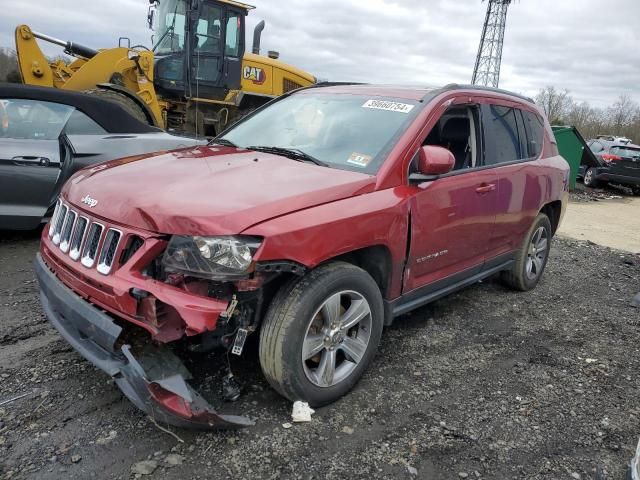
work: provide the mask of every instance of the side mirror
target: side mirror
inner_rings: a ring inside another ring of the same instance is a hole
[[[453,168],[455,164],[455,157],[448,149],[438,146],[428,145],[420,148],[419,153],[418,168],[418,172],[410,174],[410,180],[416,182],[422,182],[436,179],[439,176],[449,173]]]

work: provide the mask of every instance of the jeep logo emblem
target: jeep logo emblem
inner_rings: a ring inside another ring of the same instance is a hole
[[[85,197],[81,199],[81,202],[87,205],[91,208],[95,207],[98,203],[98,200],[92,198],[88,195],[85,196]]]

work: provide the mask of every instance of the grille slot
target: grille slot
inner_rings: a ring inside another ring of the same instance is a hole
[[[62,229],[61,235],[60,246],[61,251],[65,253],[69,250],[69,244],[74,225],[76,220],[77,216],[76,212],[69,211]]]
[[[130,239],[126,248],[123,249],[120,258],[120,265],[124,265],[142,246],[144,242],[143,239],[136,235],[130,235]]]
[[[57,200],[55,208],[49,224],[49,237],[52,237],[54,229],[54,227],[57,222],[58,215],[59,215],[62,202],[61,200]]]
[[[120,231],[113,229],[108,229],[99,258],[97,269],[100,274],[106,275],[110,272],[114,262],[115,256],[122,234]]]
[[[70,241],[70,252],[69,254],[72,260],[76,261],[80,256],[81,249],[82,243],[88,222],[88,219],[85,217],[78,218],[78,219]]]
[[[103,225],[93,222],[89,228],[84,247],[81,262],[85,267],[90,268],[94,265],[102,233],[104,229]]]
[[[53,238],[52,240],[55,245],[59,245],[61,237],[61,232],[67,215],[68,209],[67,205],[62,205],[60,211],[56,220],[53,232]]]

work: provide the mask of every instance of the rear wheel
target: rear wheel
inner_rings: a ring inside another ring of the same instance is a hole
[[[521,247],[516,256],[514,265],[511,270],[503,273],[503,278],[510,287],[517,290],[524,291],[533,289],[539,281],[546,265],[551,244],[552,233],[551,224],[548,217],[544,214],[540,213],[536,218],[525,238]]]
[[[274,299],[265,318],[260,337],[260,362],[265,376],[274,389],[290,400],[305,400],[313,406],[319,406],[333,402],[348,392],[360,378],[375,355],[381,335],[383,323],[383,305],[381,293],[376,283],[366,271],[347,263],[337,262],[319,268],[280,290]]]
[[[146,124],[153,125],[153,122],[148,119],[146,113],[135,101],[123,94],[110,90],[98,88],[87,90],[84,93],[98,97],[116,104],[123,108],[126,111],[135,118]]]
[[[599,182],[595,179],[596,171],[594,168],[590,168],[585,172],[584,179],[584,185],[591,188],[595,188],[598,186]]]

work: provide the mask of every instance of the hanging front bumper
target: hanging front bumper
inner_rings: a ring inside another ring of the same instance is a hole
[[[186,382],[192,377],[178,357],[165,345],[157,346],[148,341],[142,347],[118,344],[123,329],[115,323],[112,318],[77,295],[58,280],[38,253],[34,263],[36,273],[40,286],[42,307],[49,321],[76,351],[98,368],[111,376],[122,391],[135,405],[157,421],[183,428],[211,429],[216,428],[230,429],[254,425],[250,419],[240,416],[218,414],[208,402]]]

